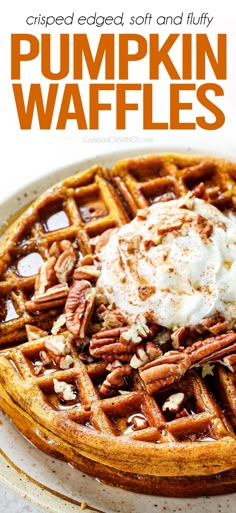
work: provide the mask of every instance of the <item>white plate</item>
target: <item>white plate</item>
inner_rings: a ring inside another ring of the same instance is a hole
[[[84,512],[123,513],[178,513],[235,513],[236,505],[236,494],[214,497],[206,497],[194,499],[181,499],[154,497],[126,491],[105,485],[97,480],[86,476],[66,463],[55,460],[41,452],[29,443],[18,431],[5,415],[0,413],[0,481],[10,487],[24,498],[51,513],[66,513],[81,512],[81,502],[85,502],[89,505]],[[19,190],[18,194],[5,200],[0,207],[0,225],[4,225],[9,218],[26,205],[47,188],[64,177],[97,163],[109,166],[121,158],[152,152],[177,151],[188,153],[206,153],[208,152],[189,148],[173,149],[167,148],[144,148],[119,152],[99,156],[56,171],[28,185],[27,190]]]

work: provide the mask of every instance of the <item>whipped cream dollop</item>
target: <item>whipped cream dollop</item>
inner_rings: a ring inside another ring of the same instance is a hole
[[[200,199],[187,196],[176,200],[157,203],[139,212],[135,219],[114,232],[107,243],[101,250],[98,255],[102,265],[101,273],[97,283],[97,290],[106,295],[110,303],[114,303],[122,312],[135,315],[142,314],[150,321],[172,329],[179,326],[186,326],[198,323],[203,319],[216,313],[221,313],[230,323],[236,316],[236,224],[224,215],[215,207]]]

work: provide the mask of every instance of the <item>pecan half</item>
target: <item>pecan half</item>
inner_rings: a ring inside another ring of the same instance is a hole
[[[65,307],[66,321],[66,325],[68,330],[71,334],[76,336],[78,335],[82,338],[84,337],[91,317],[93,312],[95,300],[96,293],[96,289],[91,287],[91,285],[88,281],[82,280],[80,281],[75,281],[70,289],[66,303]]]
[[[190,331],[194,334],[202,334],[207,331],[215,335],[217,335],[221,333],[225,333],[227,330],[227,322],[222,317],[218,315],[214,315],[205,319],[200,323],[196,325],[191,326]]]
[[[152,394],[165,386],[169,385],[180,379],[185,373],[189,368],[191,364],[191,359],[189,355],[183,352],[171,351],[166,353],[152,362],[147,364],[138,371],[148,393]]]
[[[192,365],[198,363],[199,365],[216,361],[236,351],[236,333],[232,331],[215,337],[212,337],[204,340],[195,342],[193,345],[185,349],[186,354],[190,356]]]
[[[113,328],[115,329],[100,331],[92,336],[90,343],[89,352],[94,358],[101,358],[108,362],[112,362],[117,359],[124,362],[129,362],[131,358],[133,351],[132,347],[124,345],[120,340],[120,336],[123,330],[128,328]]]
[[[198,366],[217,361],[221,361],[226,365],[227,363],[232,364],[227,359],[225,360],[226,357],[233,356],[236,352],[236,333],[231,331],[225,334],[203,340],[197,341],[193,345],[186,348],[182,351],[171,351],[166,353],[152,362],[147,364],[140,368],[139,373],[149,394],[152,393],[180,379],[190,367]],[[234,363],[230,366],[233,368]],[[231,359],[234,362],[234,358]]]
[[[124,385],[125,381],[124,379],[132,373],[132,369],[129,364],[125,364],[125,365],[117,367],[108,374],[105,380],[102,384],[100,388],[100,392],[101,394],[106,396],[113,395],[115,390],[116,391]]]

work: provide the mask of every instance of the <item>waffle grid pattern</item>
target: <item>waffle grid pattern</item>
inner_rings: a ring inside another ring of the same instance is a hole
[[[58,300],[56,307],[46,312],[30,312],[30,300],[33,296],[35,280],[35,275],[38,269],[49,256],[49,249],[53,242],[65,239],[77,242],[78,254],[85,255],[93,251],[93,239],[107,229],[126,223],[129,219],[114,188],[106,178],[107,172],[105,168],[96,166],[87,172],[76,175],[59,184],[46,193],[29,208],[21,218],[20,229],[18,223],[3,242],[0,252],[0,348],[10,343],[16,343],[25,339],[25,331],[24,326],[31,323],[43,329],[49,329],[64,303],[62,300]],[[69,225],[61,227],[62,223]]]
[[[149,156],[118,162],[111,171],[98,166],[65,180],[48,191],[35,202],[9,231],[2,243],[0,250],[0,375],[1,385],[14,403],[34,421],[47,430],[47,436],[57,436],[62,442],[61,452],[66,460],[70,459],[63,448],[64,441],[78,449],[79,453],[89,459],[121,471],[148,474],[150,469],[151,476],[215,474],[232,468],[235,462],[236,416],[236,382],[235,375],[219,364],[215,365],[214,376],[202,377],[200,370],[192,369],[178,382],[152,395],[145,391],[138,371],[134,371],[128,383],[110,397],[104,398],[100,392],[100,386],[108,374],[107,364],[101,360],[86,364],[81,361],[75,342],[69,341],[73,365],[63,371],[54,360],[38,375],[36,371],[40,352],[45,349],[45,342],[51,335],[27,343],[25,325],[30,324],[48,331],[63,310],[64,302],[59,301],[51,310],[29,311],[30,300],[33,296],[36,270],[32,270],[32,265],[38,267],[49,257],[49,250],[53,242],[68,239],[75,244],[78,256],[92,253],[97,238],[106,230],[126,223],[135,216],[138,209],[145,207],[156,201],[164,201],[181,196],[194,189],[199,195],[231,216],[235,216],[236,180],[236,164],[206,157],[169,155]],[[185,395],[183,416],[162,407],[170,395],[180,393]],[[61,400],[54,387],[54,379],[71,385],[76,394],[74,400]],[[134,429],[131,419],[139,415],[145,422],[145,427]],[[131,447],[126,464],[123,457]],[[47,443],[41,443],[47,453]],[[208,455],[211,463],[208,470],[207,465]],[[183,446],[187,446],[187,452],[182,453]],[[4,409],[5,401],[3,396],[2,403]]]
[[[32,389],[36,400],[36,410],[32,412],[36,417],[38,411],[43,411],[50,424],[53,420],[52,414],[57,417],[57,424],[63,426],[67,422],[67,434],[62,427],[63,435],[69,441],[74,432],[84,426],[85,430],[92,429],[111,436],[123,436],[136,440],[158,443],[220,440],[225,437],[230,436],[234,437],[233,428],[225,414],[224,409],[220,407],[203,378],[194,370],[190,372],[176,384],[151,396],[144,391],[138,373],[134,374],[128,391],[124,385],[121,395],[118,391],[108,398],[100,396],[99,387],[108,373],[105,362],[99,362],[86,365],[80,360],[75,346],[71,342],[70,347],[73,360],[73,367],[62,371],[55,363],[38,376],[35,371],[40,351],[45,350],[45,342],[49,337],[44,337],[36,341],[26,343],[16,349],[6,351],[2,357],[1,367],[5,369],[5,373],[7,377],[6,388],[17,403],[24,397],[26,411],[31,412],[32,406]],[[185,392],[187,400],[186,405],[187,416],[180,417],[171,411],[163,412],[163,404],[170,395],[179,392]],[[60,401],[54,390],[53,378],[71,384],[77,392],[76,398],[71,401]],[[221,382],[221,394],[231,397],[236,395],[236,384],[230,373],[219,366],[219,370]],[[135,430],[129,429],[129,419],[134,415],[141,415],[146,419],[148,425],[145,429]],[[235,410],[230,410],[232,417]],[[71,422],[77,425],[70,426]]]

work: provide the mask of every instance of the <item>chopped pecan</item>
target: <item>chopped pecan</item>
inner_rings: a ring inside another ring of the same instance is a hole
[[[120,336],[122,332],[122,328],[113,328],[115,329],[100,331],[92,336],[90,343],[89,351],[91,355],[95,358],[101,358],[108,362],[112,362],[117,359],[124,361],[129,362],[133,352],[132,348],[123,344],[120,340]]]
[[[138,292],[139,298],[143,301],[145,301],[152,295],[156,292],[156,287],[154,286],[139,286],[138,288]]]
[[[41,361],[43,366],[45,366],[50,365],[52,361],[51,358],[47,352],[48,351],[43,350],[39,352],[40,361]]]
[[[204,320],[201,324],[213,334],[216,335],[227,331],[227,323],[224,319],[219,316],[213,316],[209,318]]]
[[[100,388],[100,393],[103,395],[107,396],[111,395],[116,391],[123,386],[125,382],[125,378],[131,374],[132,373],[132,369],[129,364],[125,364],[125,365],[117,367],[108,374],[105,380],[102,384]]]
[[[60,328],[64,326],[66,323],[66,319],[65,314],[61,314],[55,321],[51,330],[51,332],[53,335],[57,335],[60,330]]]
[[[180,229],[182,227],[184,220],[184,218],[179,218],[173,219],[171,218],[170,220],[166,220],[165,224],[163,221],[163,225],[159,226],[157,231],[158,233],[158,235],[163,235],[170,232]]]
[[[61,241],[54,241],[49,250],[49,255],[52,256],[56,257],[57,260],[61,254],[65,251],[70,251],[71,253],[75,253],[75,250],[72,242],[68,240],[65,239]]]
[[[54,390],[55,392],[58,396],[58,398],[63,400],[64,401],[71,401],[75,400],[78,394],[78,390],[76,389],[74,385],[66,382],[57,380],[58,379],[53,379]]]
[[[98,292],[96,295],[96,300],[95,302],[96,306],[101,304],[107,306],[109,303],[107,297],[105,295]]]
[[[174,349],[178,350],[185,345],[187,334],[188,336],[188,328],[186,327],[181,327],[174,331],[171,336],[172,344],[172,345]]]
[[[151,247],[155,247],[156,245],[154,241],[155,240],[149,239],[144,239],[143,242],[143,246],[145,251],[148,251]]]
[[[160,326],[159,325],[155,323],[151,323],[149,326],[149,333],[148,335],[151,340],[155,337],[160,330]]]
[[[71,276],[75,266],[77,259],[77,257],[75,251],[67,250],[66,250],[61,253],[54,267],[57,279],[59,283],[64,283],[68,282]]]
[[[100,270],[95,267],[97,266],[93,265],[81,265],[75,269],[74,274],[73,276],[75,280],[88,280],[92,282],[96,282],[100,274]]]
[[[40,306],[41,304],[46,302],[49,303],[52,301],[60,299],[66,299],[67,296],[69,291],[69,288],[66,282],[61,284],[57,284],[47,289],[45,292],[34,297],[33,302],[38,305]]]
[[[88,254],[83,257],[79,259],[78,265],[81,266],[85,266],[89,265],[89,266],[94,264],[94,256],[92,254]]]
[[[142,414],[141,413],[139,414],[135,414],[128,418],[128,425],[129,425],[131,429],[129,429],[125,432],[135,431],[147,428],[149,425],[147,418]]]
[[[157,346],[152,342],[149,341],[145,343],[145,349],[147,356],[148,354],[149,360],[150,361],[151,361],[159,357],[160,356],[162,356],[162,352],[158,346]]]
[[[43,263],[36,277],[35,284],[35,297],[43,295],[46,291],[57,283],[57,280],[55,270],[56,258],[53,256]]]
[[[108,370],[110,372],[114,370],[114,369],[118,367],[122,367],[122,363],[118,360],[114,360],[112,363],[108,363],[107,367],[106,365],[106,370]]]
[[[214,187],[209,187],[206,189],[207,197],[211,199],[216,199],[219,195],[219,194],[221,191],[220,186],[212,186]]]
[[[178,412],[180,409],[185,398],[185,397],[184,393],[180,392],[177,392],[177,393],[170,395],[164,403],[162,407],[162,411],[170,410],[170,411],[174,412]]]
[[[170,201],[177,198],[175,192],[168,192],[166,193],[165,193],[160,196],[155,197],[152,203],[157,204],[155,203],[160,203]]]
[[[39,353],[39,361],[35,361],[33,364],[34,370],[34,374],[37,376],[45,372],[45,367],[49,366],[52,362],[52,359],[49,354],[45,350],[41,350]]]
[[[148,362],[150,361],[148,356],[143,346],[141,344],[136,347],[136,350],[132,357],[130,361],[130,364],[132,368],[136,369],[144,365]]]
[[[132,357],[130,361],[130,363],[131,367],[136,369],[157,358],[162,355],[161,351],[155,344],[151,342],[147,342],[145,345],[139,344],[141,345],[136,346],[134,355]]]
[[[208,222],[208,219],[199,214],[197,216],[197,222],[198,230],[200,237],[205,237],[209,238],[213,230],[213,225]]]
[[[136,316],[134,323],[128,329],[122,333],[121,341],[127,344],[136,344],[142,341],[142,339],[147,337],[149,333],[149,328],[147,325],[144,315],[141,314]]]
[[[220,322],[219,322],[210,327],[209,330],[212,334],[217,335],[221,333],[225,333],[227,330],[227,323],[226,321],[222,321]]]
[[[157,235],[157,236],[151,239],[144,239],[143,242],[143,246],[145,251],[147,251],[152,247],[158,246],[161,242],[162,241],[162,237],[161,235]]]
[[[103,321],[105,314],[107,311],[107,309],[105,305],[104,304],[100,304],[95,310],[94,314],[94,318],[99,321]],[[96,304],[96,301],[95,302]]]
[[[194,189],[193,188],[191,192],[192,196],[200,198],[203,197],[203,196],[205,192],[205,184],[203,182],[199,183]]]
[[[55,356],[62,356],[70,353],[71,350],[69,345],[66,339],[63,335],[57,335],[53,336],[50,336],[46,338],[45,339],[45,349],[48,351],[50,355]]]
[[[41,329],[37,327],[32,325],[26,324],[25,326],[27,337],[29,342],[39,339],[48,335],[48,332]]]
[[[45,370],[44,365],[42,363],[38,362],[37,361],[34,365],[34,372],[36,376],[38,376],[44,372]]]
[[[103,317],[103,328],[107,330],[112,328],[121,327],[127,324],[127,319],[125,315],[118,309],[111,310],[107,309]]]
[[[68,355],[62,356],[60,358],[58,364],[60,368],[60,369],[65,370],[69,369],[73,364],[74,366],[74,361],[70,354],[66,354]]]
[[[148,393],[152,394],[165,386],[169,385],[180,379],[185,373],[189,368],[191,364],[191,359],[189,355],[183,352],[174,351],[170,351],[161,356],[152,362],[147,364],[139,370],[140,376],[143,382]]]
[[[144,209],[138,209],[136,214],[137,218],[142,219],[140,220],[144,220],[147,219],[149,212],[147,208],[142,208]]]
[[[66,320],[66,324],[67,328],[72,335],[79,335],[82,339],[85,335],[85,333],[92,315],[94,307],[96,293],[96,289],[91,287],[91,285],[88,281],[83,280],[79,281],[75,281],[70,289],[66,303],[65,308]]]
[[[194,200],[194,198],[191,192],[188,192],[182,199],[182,201],[180,205],[181,208],[185,208],[189,210],[194,210],[195,205]]]
[[[134,236],[128,240],[127,247],[128,252],[132,252],[131,253],[138,249],[139,249],[140,243],[142,239],[140,235],[136,235]]]

